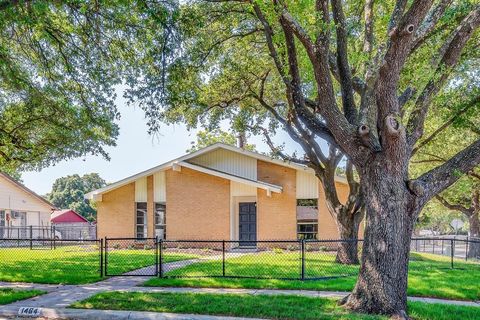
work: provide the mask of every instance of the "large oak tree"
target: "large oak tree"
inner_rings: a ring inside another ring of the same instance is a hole
[[[479,44],[480,8],[476,1],[430,0],[365,1],[319,0],[303,1],[205,0],[186,4],[181,29],[185,41],[177,48],[180,58],[172,63],[162,96],[154,95],[159,89],[148,85],[148,78],[159,76],[154,73],[144,73],[144,81],[133,92],[143,92],[143,106],[151,116],[159,121],[184,121],[193,125],[198,119],[210,125],[231,117],[244,121],[234,121],[255,130],[271,132],[278,128],[286,130],[305,152],[305,159],[283,154],[285,159],[307,164],[314,169],[328,192],[334,170],[343,155],[347,158],[347,173],[352,179],[354,166],[361,183],[351,184],[353,208],[364,206],[367,216],[360,271],[356,286],[344,303],[346,307],[358,311],[406,317],[406,293],[410,240],[414,224],[426,203],[480,163],[480,140],[477,139],[441,164],[417,175],[409,173],[409,165],[417,147],[424,139],[425,126],[437,98],[464,85],[457,77],[460,70],[474,71],[479,52],[473,49]],[[326,156],[319,143],[319,138],[328,141],[330,148]],[[333,201],[333,212],[344,210],[342,205]]]
[[[115,121],[120,116],[115,105],[115,87],[128,75],[134,73],[133,67],[141,60],[139,52],[149,52],[149,57],[157,57],[157,62],[162,63],[165,53],[160,46],[169,34],[157,33],[158,29],[172,18],[176,5],[174,1],[161,0],[155,1],[79,1],[8,0],[0,2],[0,170],[11,172],[27,169],[35,169],[50,165],[62,160],[91,154],[103,156],[108,159],[105,146],[114,146],[119,131]]]

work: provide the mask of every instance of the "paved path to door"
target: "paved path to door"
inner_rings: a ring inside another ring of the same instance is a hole
[[[185,292],[194,293],[269,295],[296,295],[312,297],[341,298],[348,294],[348,292],[299,290],[240,289],[200,288],[140,287],[141,284],[151,278],[150,276],[119,276],[95,283],[83,285],[55,285],[0,282],[0,288],[37,289],[48,291],[44,295],[6,305],[0,307],[0,317],[12,317],[16,315],[20,307],[35,307],[42,308],[43,316],[51,318],[99,319],[169,319],[182,320],[189,319],[196,320],[211,319],[224,320],[241,318],[188,315],[181,315],[164,313],[94,310],[83,310],[67,309],[68,306],[77,301],[83,300],[95,294],[106,291],[131,292],[168,292],[181,293]],[[427,303],[437,303],[453,305],[480,307],[480,301],[475,302],[413,297],[409,297],[409,301],[419,301]],[[174,262],[165,264],[166,270],[174,270],[199,261],[195,259]]]

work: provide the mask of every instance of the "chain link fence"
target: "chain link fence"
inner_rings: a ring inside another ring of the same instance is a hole
[[[476,238],[469,238],[443,237],[420,237],[418,238],[412,238],[411,245],[411,252],[424,253],[449,257],[453,269],[455,260],[459,259],[469,261],[480,262],[480,239]]]
[[[59,224],[55,225],[47,226],[7,226],[9,227],[0,226],[0,239],[45,239],[68,240],[97,240],[96,229],[96,225],[87,224],[81,225]]]
[[[160,241],[161,277],[217,277],[294,280],[319,279],[342,277],[356,275],[358,271],[358,265],[348,265],[335,262],[339,245],[360,246],[361,240],[310,240],[288,241],[283,240],[246,242],[236,241],[171,241]],[[162,258],[165,254],[178,253],[196,255],[195,262],[180,268],[177,265],[165,263]]]
[[[337,261],[337,252],[339,248],[356,249],[361,260],[362,240],[338,240],[256,241],[162,240],[155,238],[108,238],[97,240],[78,240],[19,238],[17,239],[0,239],[0,281],[18,281],[48,283],[65,283],[74,284],[98,281],[107,276],[157,276],[167,278],[186,278],[211,277],[300,280],[332,279],[344,277],[356,277],[360,264],[342,264]],[[443,238],[413,238],[411,244],[411,252],[409,272],[420,272],[440,270],[456,270],[460,272],[480,271],[480,257],[469,255],[480,241],[474,240]]]

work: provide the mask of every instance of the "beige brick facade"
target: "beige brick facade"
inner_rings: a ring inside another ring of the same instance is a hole
[[[184,240],[195,239],[222,240],[230,238],[230,181],[225,179],[209,175],[183,167],[180,172],[169,170],[166,173],[166,209],[167,239],[180,239]]]
[[[339,235],[335,221],[330,214],[326,205],[324,191],[323,186],[319,182],[319,194],[318,207],[319,211],[318,216],[318,239],[339,239]],[[349,188],[347,184],[336,182],[336,186],[337,192],[339,199],[342,204],[346,203],[349,193]],[[364,224],[362,220],[359,232],[359,238],[363,237]]]
[[[266,191],[262,189],[257,189],[257,236],[258,240],[272,240],[276,239],[291,240],[296,240],[296,171],[293,169],[262,161],[257,161],[257,174],[258,180],[268,183],[283,186],[282,193],[271,193],[271,197],[268,197]]]
[[[229,180],[200,172],[184,167],[179,171],[168,169],[165,173],[166,203],[166,229],[167,239],[184,239],[229,240],[231,236],[238,238],[238,201],[257,201],[257,240],[272,240],[276,239],[293,240],[297,239],[296,202],[296,170],[291,168],[258,160],[257,165],[257,177],[259,181],[282,186],[282,193],[271,192],[270,197],[265,190],[258,188],[256,197],[231,198]],[[135,237],[135,183],[131,183],[103,194],[102,201],[98,202],[98,237]],[[329,213],[325,204],[323,189],[319,184],[318,235],[319,239],[338,239],[338,232],[335,222]],[[147,179],[147,237],[154,237],[154,180],[151,174]],[[348,196],[348,185],[337,182],[337,191],[341,201],[345,202]],[[360,235],[363,236],[363,222]]]
[[[102,195],[102,201],[97,203],[97,235],[99,238],[108,237],[134,237],[135,221],[135,183],[130,183],[130,184],[123,186]]]

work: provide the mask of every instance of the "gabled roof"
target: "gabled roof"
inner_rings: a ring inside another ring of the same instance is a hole
[[[76,222],[76,223],[80,222],[84,222],[88,223],[88,220],[86,219],[75,211],[70,209],[64,209],[60,210],[56,210],[52,213],[50,217],[50,221],[53,223],[61,223]]]
[[[85,194],[85,199],[93,199],[94,195],[99,195],[123,186],[135,181],[136,180],[153,174],[159,171],[166,170],[174,165],[183,163],[184,166],[189,166],[193,165],[188,160],[213,151],[215,150],[222,149],[230,151],[263,161],[298,170],[306,171],[314,174],[314,170],[306,166],[287,161],[272,158],[268,156],[255,152],[250,151],[240,148],[222,143],[216,143],[198,150],[149,169],[115,182],[104,187]],[[345,178],[337,177],[338,181],[345,183]],[[279,186],[274,186],[272,185],[270,189],[275,192],[274,188],[282,188]],[[222,172],[222,174],[231,176],[230,178],[237,177],[227,173]],[[264,182],[250,180],[253,182],[268,185]],[[203,168],[206,170],[217,171],[210,168]],[[241,179],[248,180],[242,177]],[[200,167],[202,166],[194,165]]]
[[[30,189],[26,187],[26,186],[19,182],[9,175],[3,172],[0,172],[0,176],[4,178],[11,183],[25,192],[29,194],[38,200],[51,207],[52,210],[57,209],[54,205],[47,200]]]
[[[258,180],[254,180],[217,170],[196,164],[191,163],[184,161],[178,163],[178,165],[192,169],[198,171],[211,175],[227,179],[232,181],[239,182],[245,184],[254,186],[258,188],[264,189],[268,191],[269,190],[274,192],[281,193],[283,188],[280,186],[268,183]]]

